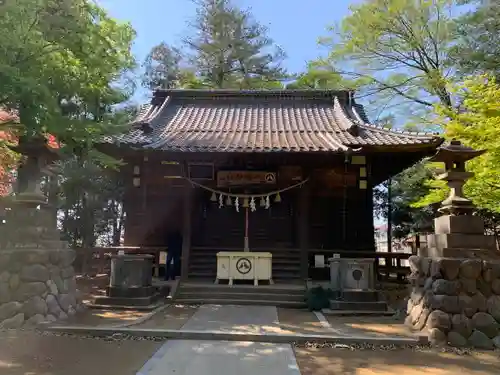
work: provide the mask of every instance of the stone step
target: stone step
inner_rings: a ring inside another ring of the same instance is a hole
[[[393,316],[395,312],[393,310],[389,309],[385,311],[358,310],[340,310],[322,309],[322,313],[325,315],[334,316]]]
[[[281,267],[285,268],[290,267],[294,267],[298,269],[300,268],[300,260],[290,259],[272,259],[272,267]],[[196,268],[205,267],[209,267],[216,268],[217,264],[216,259],[210,258],[202,258],[204,259],[195,260],[191,261],[190,267],[196,266]]]
[[[354,302],[340,301],[330,300],[330,310],[339,310],[362,311],[387,311],[388,309],[387,303],[383,301],[371,302]]]
[[[355,302],[375,302],[379,301],[379,292],[375,290],[345,290],[333,292],[334,295],[330,299],[338,301]]]
[[[231,305],[248,305],[271,306],[293,308],[297,308],[301,309],[306,307],[305,302],[282,302],[261,300],[259,299],[254,300],[250,299],[234,300],[219,299],[215,298],[207,299],[185,299],[181,298],[175,300],[176,303],[187,304],[208,304]]]
[[[248,292],[242,293],[232,292],[208,291],[204,293],[199,290],[190,292],[181,290],[177,298],[182,299],[212,299],[237,300],[258,300],[267,301],[271,303],[278,302],[299,302],[304,303],[305,299],[304,294],[300,295],[296,295],[287,293],[269,293],[253,291],[252,293]]]
[[[274,295],[283,294],[295,296],[305,296],[305,288],[289,287],[282,287],[270,285],[263,286],[243,285],[236,285],[228,286],[230,285],[207,284],[206,285],[200,284],[182,284],[179,289],[179,293],[196,293],[205,295],[216,294],[259,294],[261,293],[266,294],[272,294]]]
[[[300,268],[287,270],[275,269],[273,268],[273,281],[280,280],[300,280]],[[189,274],[189,278],[198,279],[207,279],[215,281],[216,277],[216,268],[210,269],[199,269],[191,270],[190,268]]]

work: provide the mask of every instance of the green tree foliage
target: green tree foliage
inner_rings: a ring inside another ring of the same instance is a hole
[[[409,168],[393,178],[377,187],[374,192],[374,206],[376,217],[387,219],[389,211],[388,205],[391,204],[390,214],[391,212],[392,236],[395,238],[404,238],[411,234],[428,231],[432,226],[432,219],[436,216],[438,205],[434,204],[426,205],[422,207],[413,207],[414,202],[418,201],[427,195],[431,189],[428,185],[427,181],[433,177],[432,172],[425,163],[421,162]],[[389,203],[387,194],[389,182],[391,185],[391,200]]]
[[[285,54],[267,35],[267,29],[256,21],[249,10],[244,10],[238,7],[230,0],[198,0],[197,5],[197,16],[190,25],[190,33],[183,41],[183,48],[179,50],[162,43],[152,49],[145,62],[145,76],[144,81],[147,88],[213,88],[258,89],[283,88],[282,82],[287,76],[281,65]]]
[[[480,209],[499,214],[500,210],[500,88],[493,77],[479,76],[465,81],[465,83],[454,90],[461,98],[461,107],[455,111],[442,106],[437,107],[437,111],[446,130],[445,135],[447,139],[459,139],[466,145],[474,148],[488,150],[485,154],[469,162],[467,167],[475,176],[465,185],[465,193]],[[447,192],[445,185],[442,181],[436,181],[430,180],[429,185],[432,189],[430,193],[417,203],[419,207],[442,200],[446,196]]]
[[[321,63],[331,67],[348,78],[363,79],[363,95],[377,95],[373,98],[385,107],[391,102],[391,109],[408,109],[401,104],[412,105],[412,112],[416,114],[419,109],[428,110],[437,102],[449,107],[453,104],[451,96],[446,87],[446,78],[450,72],[447,64],[448,52],[453,40],[454,21],[450,16],[452,1],[446,0],[371,0],[351,7],[351,13],[342,20],[341,24],[330,28],[332,35],[326,38],[322,38],[321,43],[331,48],[329,57]]]
[[[164,42],[152,48],[143,65],[145,70],[143,78],[143,86],[151,90],[159,89],[168,89],[178,87],[181,83],[181,67],[182,55],[179,49],[171,47]]]
[[[329,66],[324,66],[312,63],[310,63],[305,73],[298,74],[292,82],[286,85],[286,89],[320,89],[347,90],[356,88],[356,80],[352,79],[348,80],[343,78],[336,70]]]
[[[49,134],[54,135],[62,145],[63,157],[58,166],[59,175],[53,175],[46,178],[43,187],[48,196],[49,202],[63,213],[62,225],[72,245],[92,246],[106,227],[114,228],[114,238],[109,241],[115,243],[120,224],[121,186],[110,166],[117,162],[94,149],[94,143],[104,136],[122,130],[120,125],[128,121],[129,110],[116,111],[115,105],[123,102],[131,96],[135,87],[132,74],[135,63],[131,48],[135,33],[129,24],[119,22],[109,17],[103,9],[90,0],[9,0],[0,5],[0,32],[2,39],[0,46],[0,108],[6,108],[16,113],[20,123],[18,134],[24,136],[20,139]],[[56,210],[52,219],[57,222],[58,215]],[[112,218],[111,212],[120,213]]]
[[[104,107],[122,101],[129,94],[123,85],[125,78],[124,73],[134,67],[131,45],[134,33],[130,25],[119,23],[108,17],[104,11],[89,0],[9,0],[0,7],[0,33],[3,37],[0,49],[0,106],[17,111],[24,135],[35,136],[51,133],[72,150],[82,143],[100,137],[105,130],[103,114]]]
[[[452,60],[462,74],[478,74],[488,73],[493,74],[500,79],[500,2],[495,0],[468,0],[464,2],[477,6],[473,10],[468,12],[457,20],[457,41],[455,46],[452,51]]]
[[[267,29],[255,20],[249,10],[244,10],[238,7],[230,0],[198,0],[197,17],[191,25],[192,33],[184,41],[189,52],[190,61],[204,82],[209,86],[217,88],[239,88],[243,89],[275,87],[277,82],[285,78],[285,73],[281,65],[285,53],[267,35]]]

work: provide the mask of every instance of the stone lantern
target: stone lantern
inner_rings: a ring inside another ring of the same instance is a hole
[[[450,191],[449,196],[443,201],[439,210],[442,215],[434,220],[435,233],[427,236],[427,248],[420,250],[427,256],[465,257],[486,255],[487,251],[496,249],[496,238],[484,234],[484,221],[478,216],[471,215],[475,208],[473,204],[463,193],[463,187],[467,180],[472,177],[474,173],[465,171],[465,162],[483,154],[485,150],[475,150],[462,144],[458,141],[453,140],[447,145],[440,147],[431,161],[445,163],[445,172],[437,178],[447,181]]]
[[[0,313],[0,330],[51,323],[57,320],[66,320],[84,307],[78,292],[73,264],[77,253],[68,247],[66,243],[60,240],[59,232],[50,217],[51,213],[45,198],[41,191],[41,180],[48,167],[57,159],[57,152],[49,147],[44,138],[20,139],[19,145],[11,148],[23,156],[23,160],[18,172],[18,184],[16,195],[8,205],[10,209],[3,226],[4,236],[0,236],[2,242],[0,252]]]
[[[21,154],[24,160],[19,167],[18,172],[16,195],[11,203],[11,210],[7,222],[9,232],[7,237],[8,247],[14,247],[32,248],[61,246],[57,229],[46,223],[53,223],[49,218],[50,212],[45,196],[41,191],[41,184],[43,176],[47,169],[58,157],[57,151],[49,147],[45,138],[29,138],[20,140],[19,145],[10,147],[12,150]],[[54,240],[58,244],[53,244]]]
[[[500,253],[497,249],[495,237],[485,234],[483,220],[478,216],[472,215],[474,207],[471,201],[463,195],[463,185],[473,174],[465,170],[465,162],[486,152],[466,147],[456,140],[442,147],[431,160],[445,163],[446,172],[437,178],[447,181],[450,188],[450,195],[442,202],[441,215],[434,220],[435,233],[427,236],[427,247],[419,249],[418,255],[414,255],[409,258],[411,291],[408,301],[406,323],[413,330],[427,332],[430,342],[437,345],[470,346],[482,349],[493,349],[500,338],[498,323],[500,319]]]
[[[435,155],[429,161],[442,162],[445,164],[445,173],[439,176],[438,179],[447,181],[450,191],[449,196],[442,203],[442,207],[438,210],[442,213],[456,216],[460,215],[469,214],[473,211],[474,207],[471,201],[463,195],[463,187],[467,180],[473,176],[473,173],[465,171],[465,162],[483,154],[486,150],[475,150],[469,147],[464,146],[460,141],[452,140],[449,145],[441,146]]]

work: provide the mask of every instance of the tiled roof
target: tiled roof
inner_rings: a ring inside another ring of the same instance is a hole
[[[216,90],[165,90],[156,92],[150,104],[142,108],[134,123],[131,131],[110,141],[146,149],[192,152],[265,152],[274,151],[297,152],[338,152],[365,146],[424,145],[437,145],[441,140],[434,134],[389,131],[369,124],[362,106],[353,102],[351,92],[340,92],[311,90],[299,91],[238,91]]]

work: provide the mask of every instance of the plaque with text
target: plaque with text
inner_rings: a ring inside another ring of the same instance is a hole
[[[217,186],[220,187],[241,186],[250,185],[258,185],[263,184],[272,185],[276,184],[277,176],[275,172],[257,171],[219,171],[217,174]]]

